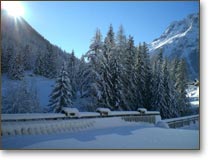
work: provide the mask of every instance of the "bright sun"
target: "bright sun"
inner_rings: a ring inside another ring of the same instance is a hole
[[[9,14],[12,16],[17,17],[23,16],[24,14],[24,9],[20,2],[16,1],[1,1],[2,5],[2,8],[5,9],[8,13]]]

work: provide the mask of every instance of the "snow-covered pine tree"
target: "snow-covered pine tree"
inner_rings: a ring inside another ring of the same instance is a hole
[[[35,74],[45,76],[45,68],[44,55],[40,53],[39,53],[36,60],[35,65],[34,72]]]
[[[62,107],[70,107],[72,104],[72,87],[70,83],[70,79],[69,78],[67,70],[66,72],[66,67],[65,63],[64,63],[60,72],[60,74],[56,81],[55,86],[51,94],[50,95],[49,112],[54,112],[58,113],[62,111]]]
[[[175,87],[178,93],[178,103],[181,116],[183,116],[189,114],[189,101],[187,97],[186,98],[187,81],[188,79],[187,74],[186,63],[184,59],[180,59],[177,66],[176,75],[175,74],[176,78]]]
[[[112,93],[112,98],[111,105],[112,105],[114,110],[123,110],[123,109],[125,106],[125,98],[123,94],[123,90],[122,73],[122,68],[123,68],[121,64],[120,65],[120,60],[119,58],[120,56],[118,52],[116,52],[112,54],[111,59],[111,75],[112,89],[111,87]]]
[[[77,68],[76,58],[74,54],[74,50],[73,49],[69,56],[69,61],[66,63],[68,63],[67,65],[67,69],[71,85],[72,85],[72,94],[74,98],[76,95],[76,91],[77,89],[76,84],[77,86],[76,81],[76,73],[77,75],[76,71],[77,73],[76,66]]]
[[[36,60],[36,64],[35,69],[37,73],[35,74],[39,74],[48,78],[55,78],[57,76],[58,70],[58,57],[59,57],[57,53],[53,48],[51,44],[47,44],[46,48],[47,48],[46,52],[44,53],[39,54],[39,55]],[[37,68],[38,66],[36,65],[39,65],[39,69]],[[41,72],[37,71],[40,70]]]
[[[23,58],[21,54],[19,53],[15,53],[17,54],[13,54],[9,62],[8,75],[9,78],[15,80],[21,80],[24,76],[24,69]]]
[[[145,59],[143,52],[141,44],[140,43],[137,49],[137,52],[135,64],[135,68],[136,82],[136,93],[138,98],[137,105],[137,106],[142,107],[143,107],[144,103],[143,102],[144,96],[143,94],[146,89],[145,82],[146,81],[145,78],[146,77],[145,72],[145,61],[144,57]]]
[[[124,31],[122,24],[119,28],[118,33],[117,31],[116,41],[116,45],[118,49],[124,49],[125,50],[127,43],[127,41]]]
[[[119,31],[117,32],[116,41],[116,45],[115,49],[116,51],[119,55],[119,63],[123,65],[121,66],[124,67],[125,60],[125,56],[124,56],[126,53],[125,54],[127,46],[127,41],[124,31],[122,24],[119,28]],[[125,68],[122,68],[120,69],[124,71]]]
[[[144,65],[145,79],[145,83],[144,83],[145,85],[143,93],[143,104],[144,108],[147,108],[147,110],[152,110],[152,103],[151,105],[152,101],[151,100],[153,95],[152,90],[152,71],[150,58],[147,45],[144,41],[143,44],[141,48],[142,50],[143,56],[144,54],[144,63],[145,67]]]
[[[109,30],[106,37],[105,36],[104,45],[104,55],[106,59],[109,59],[110,53],[111,55],[113,48],[114,50],[115,44],[115,37],[112,25],[110,25]]]
[[[80,60],[78,72],[76,76],[77,81],[78,85],[78,89],[80,93],[80,97],[83,98],[83,97],[87,97],[89,96],[88,93],[90,93],[90,84],[92,81],[92,77],[93,79],[91,72],[92,74],[91,70],[91,66],[90,63],[86,63],[85,60],[85,56],[83,55]]]
[[[32,50],[29,45],[26,45],[23,50],[23,58],[24,66],[24,70],[31,70],[33,68],[31,60],[32,58]]]
[[[171,61],[169,68],[170,68],[170,75],[174,83],[175,86],[177,72],[178,62],[179,64],[179,59],[180,58],[176,57]]]
[[[98,106],[102,106],[106,104],[105,103],[103,97],[102,98],[104,91],[103,93],[103,88],[104,80],[102,74],[102,66],[103,64],[101,60],[102,60],[103,56],[103,51],[104,45],[103,47],[102,37],[101,33],[99,29],[97,29],[95,35],[92,40],[89,51],[86,53],[85,57],[87,57],[88,63],[89,64],[91,77],[92,77],[90,83],[90,89],[88,94],[92,99],[93,103],[91,103],[95,106],[91,106],[97,108]]]
[[[122,24],[119,28],[119,29],[116,36],[116,41],[113,54],[111,54],[111,69],[113,85],[114,92],[112,93],[116,96],[114,96],[115,102],[119,102],[120,103],[115,103],[120,107],[116,107],[120,110],[128,110],[126,100],[124,92],[125,91],[124,86],[126,83],[127,78],[126,75],[126,53],[127,45],[128,45],[126,37],[124,31]]]
[[[124,58],[125,58],[124,65],[125,70],[123,74],[123,93],[126,98],[126,108],[123,109],[126,110],[136,110],[138,106],[137,105],[138,98],[136,92],[136,76],[134,70],[135,72],[135,67],[134,65],[136,53],[136,47],[134,46],[134,42],[133,37],[129,36],[128,42],[127,44],[125,53]]]
[[[47,56],[47,60],[48,60],[46,64],[47,66],[46,70],[47,69],[48,69],[47,76],[49,78],[55,78],[57,75],[57,66],[58,68],[57,61],[58,56],[57,54],[53,49],[51,45],[49,45],[51,44],[47,45],[48,54],[45,56]]]
[[[152,93],[153,91],[152,106],[153,110],[160,111],[161,116],[163,115],[161,107],[162,108],[163,108],[165,104],[164,89],[163,79],[164,79],[162,67],[163,63],[163,56],[162,51],[160,51],[155,59],[153,69],[153,77],[152,81],[153,85],[153,88]]]
[[[9,62],[14,54],[14,50],[13,47],[9,46],[6,48],[6,51],[2,50],[1,59],[1,72],[4,73],[8,72],[9,66]]]
[[[104,92],[104,97],[106,100],[105,104],[106,103],[108,107],[112,108],[114,110],[118,109],[119,104],[120,100],[119,99],[119,95],[117,98],[117,93],[116,89],[117,85],[116,83],[118,83],[117,80],[116,72],[119,72],[119,69],[115,67],[119,67],[117,63],[118,59],[117,58],[117,53],[115,49],[115,37],[112,25],[110,25],[109,30],[105,38],[104,45],[102,61],[102,73],[104,81],[105,82],[103,86]]]
[[[169,73],[168,65],[168,61],[166,58],[163,63],[163,75],[164,77],[163,81],[164,91],[164,97],[165,99],[164,104],[161,108],[161,117],[164,118],[171,118],[178,117],[179,115],[179,113],[177,103],[177,96],[173,82]]]

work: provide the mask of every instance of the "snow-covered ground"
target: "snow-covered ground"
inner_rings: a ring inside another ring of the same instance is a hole
[[[11,149],[199,149],[199,130],[177,129],[165,129],[152,126],[130,125],[128,126],[122,126],[89,130],[84,131],[80,132],[71,133],[55,134],[49,135],[27,136],[2,137],[2,144],[4,149],[10,148]]]
[[[192,124],[189,126],[185,126],[181,129],[171,129],[161,128],[157,127],[153,124],[142,122],[129,122],[125,121],[119,117],[110,117],[108,118],[100,118],[90,119],[92,124],[88,127],[77,127],[82,124],[85,126],[89,119],[73,120],[66,120],[65,123],[72,121],[71,122],[71,127],[75,126],[73,130],[68,130],[66,127],[65,132],[42,132],[46,134],[39,134],[8,136],[2,136],[2,148],[5,149],[199,149],[199,123]],[[58,130],[59,131],[62,129],[58,126],[66,126],[62,124],[58,125],[60,121],[56,121]],[[48,122],[43,122],[43,124],[46,123],[50,124],[51,121]],[[30,122],[32,128],[34,123]],[[46,129],[42,127],[42,130]],[[74,124],[78,122],[78,124]],[[18,125],[22,126],[21,124]]]
[[[55,79],[49,79],[45,77],[33,74],[32,72],[25,72],[24,81],[26,81],[27,85],[30,88],[32,86],[36,88],[39,101],[41,108],[45,108],[48,106],[49,102],[49,95],[51,94],[53,87],[55,83]],[[9,88],[15,88],[22,82],[17,80],[12,80],[8,78],[6,74],[3,74],[2,77],[2,96],[6,95]],[[77,99],[74,100],[73,103],[72,107],[74,108],[78,108],[80,112],[81,111],[85,111],[87,108],[84,107],[88,105],[87,104],[91,103],[91,99],[89,98],[80,98],[79,92],[78,95]]]
[[[49,96],[53,88],[52,86],[54,85],[55,81],[56,80],[49,79],[42,76],[34,75],[34,74],[30,72],[26,72],[25,75],[24,79],[26,82],[28,87],[31,87],[32,84],[37,90],[37,93],[40,104],[40,105],[42,108],[46,107],[49,103]],[[16,87],[21,81],[14,80],[10,80],[4,73],[2,76],[2,96],[4,96],[9,88],[14,87]]]

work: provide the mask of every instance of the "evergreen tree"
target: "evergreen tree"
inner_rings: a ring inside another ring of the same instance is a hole
[[[157,56],[153,67],[153,80],[152,78],[153,86],[153,95],[152,102],[153,110],[160,111],[161,116],[163,114],[163,110],[162,109],[164,106],[165,102],[165,98],[163,93],[165,92],[164,88],[163,79],[164,78],[163,75],[162,64],[163,66],[163,58],[162,51],[160,51]]]
[[[72,53],[70,55],[68,64],[67,68],[70,81],[70,82],[72,86],[72,94],[74,98],[76,95],[76,91],[77,89],[76,84],[77,86],[76,81],[76,73],[77,75],[76,70],[77,72],[76,67],[77,64],[76,63],[76,58],[74,54],[74,50],[72,50]]]
[[[137,54],[135,64],[136,80],[136,91],[138,99],[137,104],[139,107],[143,107],[143,102],[144,96],[143,94],[146,89],[145,82],[145,62],[144,55],[143,53],[141,44],[140,43],[137,50]]]
[[[7,47],[6,51],[3,51],[2,49],[1,62],[1,72],[4,73],[8,72],[9,67],[9,63],[11,59],[14,54],[14,49],[10,46],[8,47]]]
[[[104,48],[105,58],[107,59],[110,58],[106,56],[110,56],[110,55],[112,51],[115,46],[115,40],[114,33],[112,25],[110,25],[109,30],[106,37],[105,36],[104,44]]]
[[[91,92],[90,89],[91,88],[90,85],[91,82],[93,77],[92,76],[91,67],[90,63],[86,63],[85,60],[85,56],[82,56],[79,64],[79,67],[77,75],[77,81],[79,88],[78,86],[79,93],[80,91],[80,96],[81,98],[85,97],[89,97],[88,92]]]
[[[45,76],[49,78],[55,78],[57,75],[57,67],[58,67],[57,63],[57,59],[58,57],[56,53],[53,49],[51,45],[49,43],[47,46],[47,51],[48,51],[46,55],[45,53],[45,64],[46,74]]]
[[[57,78],[55,86],[50,96],[50,105],[49,103],[50,108],[49,110],[50,112],[54,112],[58,113],[62,111],[62,107],[70,107],[72,104],[72,87],[70,83],[70,79],[69,78],[68,73],[67,73],[65,64],[64,64],[61,70],[60,74],[61,75]]]
[[[123,26],[121,25],[117,34],[116,39],[116,45],[115,50],[117,53],[119,58],[118,62],[119,62],[120,65],[121,63],[121,67],[124,67],[120,69],[123,71],[125,71],[124,65],[126,62],[125,58],[127,46],[128,45],[126,37],[124,31]]]
[[[176,74],[176,78],[175,87],[178,93],[178,103],[180,108],[179,108],[181,116],[187,115],[189,111],[189,107],[188,98],[186,96],[187,92],[186,94],[187,84],[187,76],[186,63],[184,59],[182,59],[178,62]]]
[[[125,106],[125,98],[123,94],[123,90],[122,73],[122,65],[120,63],[119,55],[118,53],[114,53],[112,56],[111,65],[111,80],[112,84],[111,88],[112,92],[112,98],[111,105],[112,105],[114,110],[123,110],[123,109]]]
[[[177,69],[178,67],[179,59],[180,58],[176,57],[171,61],[170,70],[171,71],[170,74],[172,79],[175,84],[176,82]]]
[[[104,80],[102,77],[102,68],[103,62],[102,64],[103,52],[104,45],[103,47],[102,37],[101,33],[99,29],[97,29],[95,35],[92,40],[92,42],[90,46],[90,50],[86,53],[85,57],[87,57],[89,65],[91,71],[90,72],[92,79],[91,77],[90,86],[89,95],[92,99],[93,101],[93,105],[96,107],[103,105],[105,105],[103,97],[103,88]]]
[[[126,47],[127,43],[126,40],[127,42],[126,38],[122,24],[119,28],[119,31],[117,32],[116,41],[116,45],[118,49],[124,49]]]
[[[19,53],[16,54],[12,56],[10,62],[9,60],[9,65],[8,76],[10,79],[17,80],[21,80],[24,76],[24,71],[23,58],[21,54]]]
[[[136,82],[135,65],[134,65],[136,54],[136,49],[134,45],[134,42],[133,37],[129,36],[128,43],[126,47],[125,56],[125,60],[124,65],[125,69],[123,73],[123,93],[126,98],[126,108],[123,109],[126,110],[136,110],[138,106],[137,105],[138,98],[136,92]]]
[[[34,72],[35,74],[45,76],[45,66],[44,55],[40,53],[39,53],[36,60],[35,65]]]
[[[108,107],[112,108],[114,110],[118,109],[119,105],[119,96],[117,97],[118,94],[117,93],[118,91],[116,90],[117,84],[118,75],[116,75],[116,72],[120,71],[119,70],[117,62],[118,61],[117,56],[117,54],[115,48],[115,37],[112,25],[111,24],[108,32],[105,38],[104,45],[103,53],[103,57],[101,59],[103,65],[102,66],[102,77],[104,81],[103,88],[104,99],[106,100],[105,103],[106,103]]]
[[[175,88],[172,80],[171,79],[169,72],[168,65],[168,61],[169,60],[165,59],[163,65],[163,70],[164,80],[163,78],[164,94],[163,92],[165,99],[164,104],[161,109],[162,110],[161,114],[162,113],[161,117],[164,118],[169,118],[178,117],[179,113],[177,106],[177,100]]]
[[[32,57],[32,51],[29,45],[26,45],[23,50],[23,56],[24,70],[31,70],[33,66],[32,65],[31,59]]]
[[[148,49],[147,44],[144,42],[141,48],[142,50],[142,52],[144,56],[144,63],[145,67],[144,65],[145,79],[143,80],[145,80],[144,84],[145,86],[142,94],[143,96],[143,104],[144,108],[147,108],[148,110],[152,110],[152,102],[151,100],[153,96],[152,87],[152,71],[150,59]]]

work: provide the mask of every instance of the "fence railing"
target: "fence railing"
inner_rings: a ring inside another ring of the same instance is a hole
[[[6,115],[2,114],[1,117],[2,122],[1,123],[1,135],[4,136],[27,135],[32,135],[49,134],[63,132],[74,132],[84,130],[95,127],[100,127],[100,124],[95,124],[99,122],[98,121],[102,122],[106,121],[106,127],[113,126],[112,122],[120,121],[120,123],[124,121],[129,122],[134,122],[138,123],[141,122],[145,122],[154,124],[161,119],[159,112],[150,112],[143,114],[134,111],[132,112],[112,112],[112,114],[105,116],[95,113],[82,113],[80,117],[69,117],[64,114],[16,114]]]
[[[199,122],[199,115],[195,115],[191,116],[188,116],[176,118],[170,119],[168,119],[162,120],[167,123],[170,128],[180,128],[191,124],[191,123],[195,124],[198,120]]]

